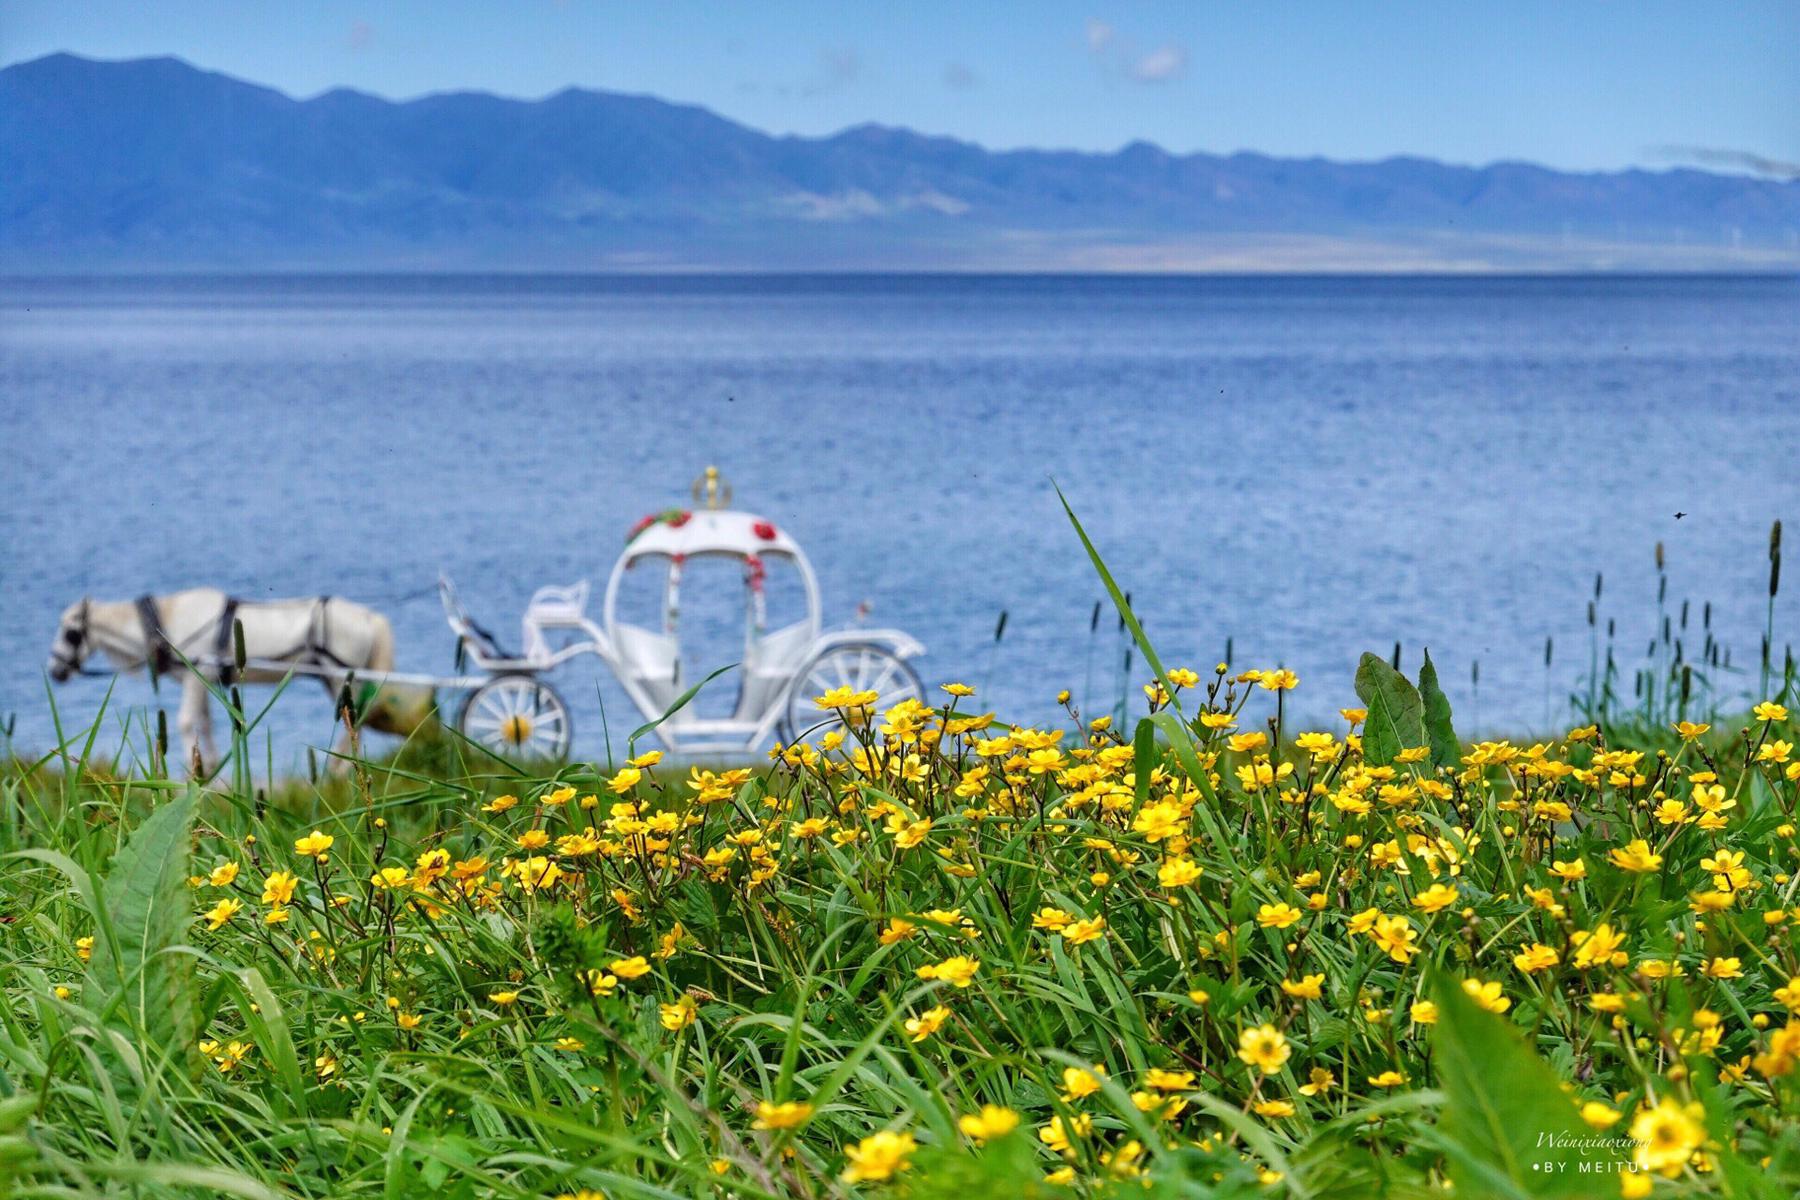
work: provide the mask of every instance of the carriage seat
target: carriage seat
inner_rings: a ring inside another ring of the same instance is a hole
[[[801,621],[755,639],[748,645],[736,714],[739,720],[757,720],[789,685],[812,651],[817,635],[815,628],[808,621]]]
[[[622,622],[615,622],[611,632],[614,648],[622,666],[658,709],[667,709],[684,690],[681,678],[678,641],[672,636]],[[675,723],[691,719],[691,706],[670,720]]]
[[[542,586],[533,595],[522,618],[522,636],[526,658],[531,660],[548,659],[554,654],[555,648],[544,632],[548,629],[582,629],[589,593],[589,581],[581,580],[571,586]]]
[[[448,623],[460,642],[472,648],[478,659],[501,660],[515,660],[518,656],[501,646],[493,633],[477,621],[462,603],[453,583],[447,574],[441,574],[439,580],[440,597]]]

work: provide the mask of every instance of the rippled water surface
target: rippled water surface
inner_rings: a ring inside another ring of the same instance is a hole
[[[1800,284],[1788,279],[1191,279],[753,278],[649,280],[510,278],[0,281],[0,478],[8,501],[0,548],[0,714],[17,713],[22,748],[51,742],[42,668],[57,614],[69,601],[212,583],[248,596],[337,592],[387,608],[396,622],[402,668],[448,672],[451,644],[429,584],[447,569],[488,623],[509,628],[536,584],[604,577],[639,515],[682,502],[701,467],[717,462],[746,506],[793,531],[819,570],[828,622],[849,621],[858,602],[927,643],[926,678],[974,682],[1003,713],[1046,718],[1061,686],[1103,709],[1121,692],[1122,643],[1110,618],[1089,634],[1099,587],[1055,498],[1054,479],[1083,518],[1171,663],[1211,667],[1231,638],[1238,665],[1285,663],[1301,672],[1300,709],[1320,721],[1346,702],[1358,650],[1431,647],[1464,726],[1540,731],[1588,661],[1585,604],[1601,569],[1623,656],[1635,660],[1658,624],[1652,545],[1667,543],[1670,607],[1711,600],[1714,632],[1751,665],[1765,620],[1768,522],[1800,514]],[[600,748],[602,701],[615,737],[636,715],[593,659],[561,670],[585,750]],[[327,704],[311,690],[283,697],[270,725],[278,765],[330,734]],[[732,659],[724,602],[696,617],[700,657]],[[105,684],[83,678],[56,693],[71,724],[95,712]],[[1793,638],[1797,576],[1777,607],[1777,642]],[[128,679],[115,698],[126,710],[155,701],[145,683]]]

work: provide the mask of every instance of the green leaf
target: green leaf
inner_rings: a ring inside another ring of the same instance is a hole
[[[1196,806],[1195,812],[1213,846],[1222,849],[1232,844],[1213,809],[1217,803],[1217,797],[1208,773],[1198,756],[1190,731],[1171,710],[1163,709],[1146,718],[1167,738],[1178,765],[1207,801],[1206,805]]]
[[[1737,1142],[1736,1131],[1739,1116],[1732,1098],[1719,1084],[1716,1062],[1708,1055],[1696,1054],[1685,1057],[1689,1084],[1695,1100],[1701,1104],[1712,1145],[1709,1150],[1713,1164],[1712,1178],[1716,1181],[1719,1195],[1727,1200],[1773,1200],[1777,1197],[1792,1198],[1792,1191],[1747,1162]],[[1666,1017],[1672,1026],[1691,1024],[1694,1009],[1693,994],[1687,987],[1675,986],[1666,993]],[[1748,1013],[1742,1018],[1749,1023]]]
[[[1117,583],[1059,487],[1054,484],[1059,498],[1090,560],[1138,648],[1143,653],[1148,664],[1171,697],[1176,696],[1176,690],[1170,683],[1159,657]]]
[[[1311,1196],[1311,1192],[1300,1179],[1293,1177],[1293,1170],[1284,1152],[1262,1123],[1253,1119],[1242,1110],[1210,1094],[1198,1093],[1190,1098],[1201,1108],[1232,1130],[1266,1166],[1281,1173],[1285,1178],[1288,1194],[1302,1200]]]
[[[80,866],[67,856],[55,851],[39,848],[29,848],[6,855],[6,859],[25,858],[40,861],[53,867],[64,875],[88,912],[98,922],[101,918],[99,899],[101,883],[96,875]]]
[[[1405,677],[1376,655],[1365,653],[1361,658],[1355,677],[1355,690],[1368,709],[1363,738],[1364,760],[1372,765],[1386,765],[1392,762],[1401,750],[1424,745],[1423,704],[1419,693]]]
[[[1133,743],[1134,757],[1134,795],[1132,812],[1134,816],[1148,801],[1150,778],[1156,766],[1159,755],[1156,740],[1156,726],[1148,717],[1138,721]]]
[[[1451,706],[1440,686],[1435,668],[1427,649],[1420,673],[1419,686],[1423,704],[1423,726],[1431,748],[1431,761],[1434,768],[1456,768],[1461,763],[1461,746],[1452,724]]]
[[[1060,488],[1056,487],[1058,497],[1090,560],[1122,620],[1159,681],[1172,698],[1171,707],[1160,710],[1149,718],[1167,737],[1185,773],[1209,802],[1215,799],[1211,784],[1199,761],[1191,730],[1179,718],[1179,700],[1159,657],[1117,583]]]
[[[122,1012],[147,1041],[177,1060],[191,1055],[197,1034],[194,1003],[193,962],[190,953],[169,953],[183,942],[192,913],[187,880],[195,799],[191,790],[157,808],[117,854],[102,887],[101,902],[106,917],[99,924],[84,986],[84,1003],[93,1012]]]
[[[139,1163],[128,1160],[91,1159],[81,1163],[83,1172],[130,1183],[142,1184],[157,1190],[158,1194],[170,1194],[163,1189],[180,1189],[183,1193],[238,1197],[244,1200],[288,1200],[293,1193],[279,1190],[234,1170],[200,1165]]]
[[[1506,1198],[1579,1197],[1614,1193],[1621,1152],[1584,1124],[1548,1066],[1528,1048],[1515,1027],[1476,1005],[1457,982],[1440,973],[1432,982],[1439,1013],[1433,1036],[1434,1059],[1446,1101],[1440,1125],[1458,1195]]]
[[[283,1007],[260,972],[254,967],[239,970],[231,977],[241,990],[240,1012],[248,1032],[284,1089],[269,1089],[270,1099],[282,1116],[307,1114],[306,1078],[303,1074],[293,1040],[289,1021]],[[292,1108],[282,1112],[283,1100]]]
[[[628,748],[634,752],[635,745],[638,739],[655,730],[682,709],[710,682],[734,668],[739,664],[728,664],[714,670],[704,678],[687,689],[659,716],[633,730],[628,737]]]

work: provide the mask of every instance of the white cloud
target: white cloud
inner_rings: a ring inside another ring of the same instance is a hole
[[[1121,35],[1112,24],[1096,18],[1087,20],[1085,28],[1085,44],[1090,55],[1105,74],[1113,78],[1144,84],[1162,83],[1179,78],[1186,73],[1189,57],[1187,49],[1178,43],[1168,43],[1144,52],[1130,36]]]
[[[1159,82],[1175,78],[1185,73],[1188,62],[1188,54],[1185,48],[1170,43],[1144,55],[1131,64],[1129,71],[1132,78],[1142,82]]]

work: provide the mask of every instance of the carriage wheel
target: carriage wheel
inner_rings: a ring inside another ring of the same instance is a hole
[[[567,706],[555,689],[529,675],[501,675],[486,681],[469,694],[458,717],[458,730],[465,736],[497,754],[514,759],[564,759],[572,742],[572,721]]]
[[[815,697],[844,686],[854,691],[875,691],[878,697],[873,708],[874,715],[905,700],[923,700],[925,688],[916,672],[902,659],[882,646],[869,643],[851,643],[828,648],[808,663],[789,690],[782,731],[785,742],[820,736],[844,725],[842,710],[822,710],[814,703]]]

